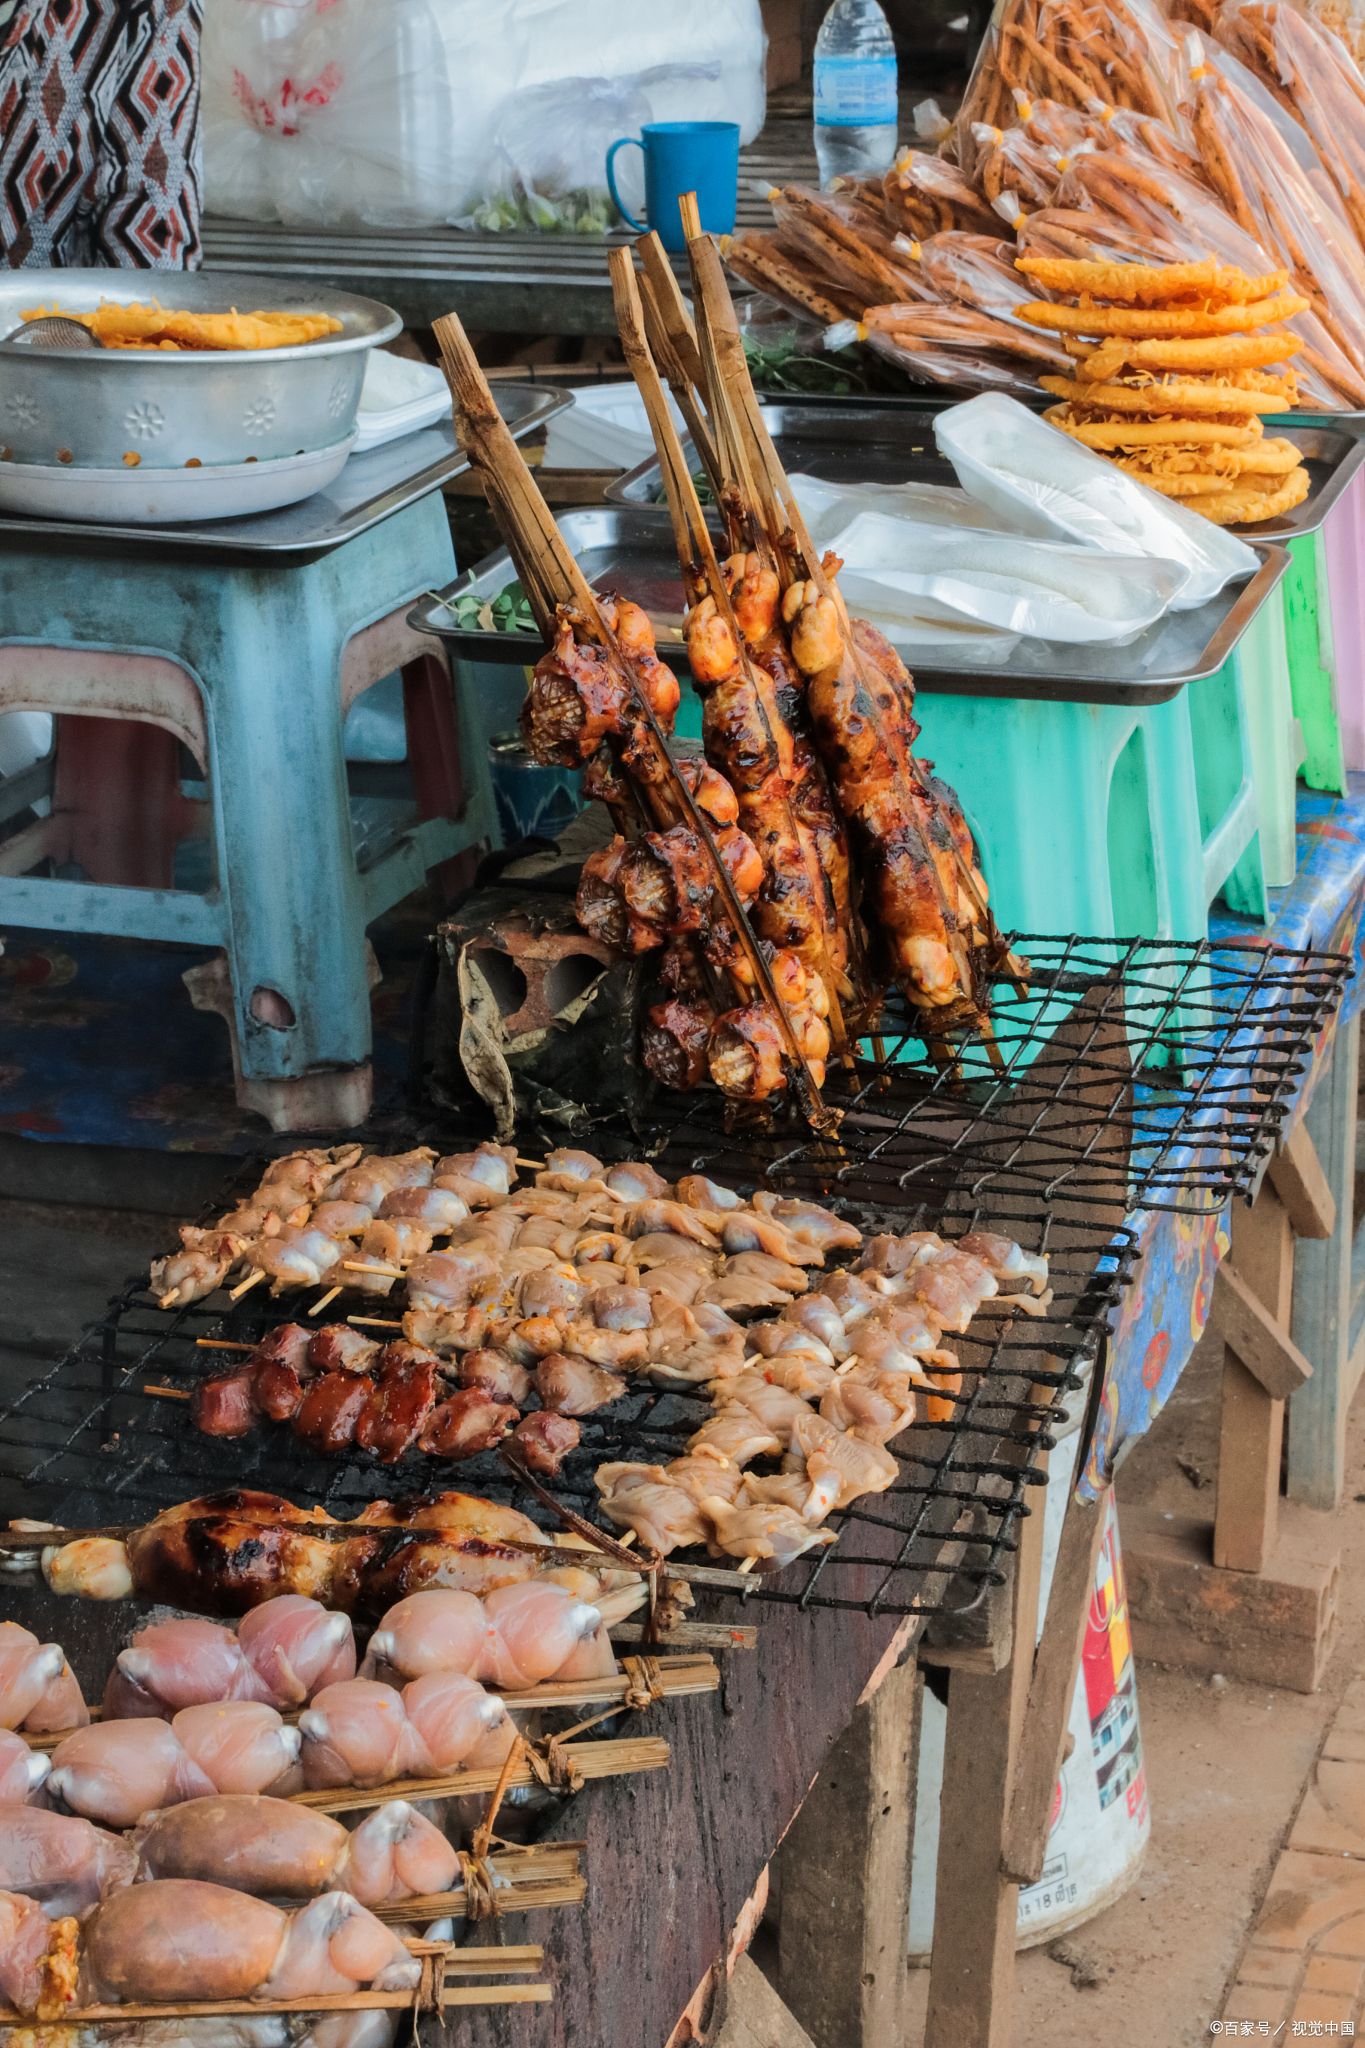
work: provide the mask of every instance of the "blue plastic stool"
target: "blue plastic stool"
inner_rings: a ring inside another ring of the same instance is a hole
[[[414,821],[362,869],[353,846],[343,739],[344,714],[357,695],[398,666],[438,655],[436,643],[406,626],[405,611],[418,594],[452,580],[455,564],[443,498],[435,492],[313,562],[276,566],[178,559],[167,550],[0,548],[0,711],[28,709],[149,723],[174,733],[208,772],[217,885],[206,893],[35,878],[22,872],[42,857],[39,825],[0,845],[0,920],[34,927],[110,933],[223,947],[231,980],[230,1015],[241,1100],[267,1115],[277,1130],[358,1122],[368,1106],[371,1043],[365,926],[420,883],[428,871],[494,835],[492,794],[480,722],[458,692],[455,705],[462,815]]]
[[[1208,905],[1245,856],[1248,872],[1260,876],[1253,845],[1257,819],[1238,676],[1229,670],[1219,692],[1192,698],[1188,689],[1164,705],[1132,708],[1016,698],[990,698],[920,692],[915,709],[923,727],[917,749],[958,792],[977,843],[1000,928],[1053,934],[1191,939],[1206,937]],[[1222,723],[1206,715],[1216,703]],[[1201,732],[1196,748],[1191,717]]]

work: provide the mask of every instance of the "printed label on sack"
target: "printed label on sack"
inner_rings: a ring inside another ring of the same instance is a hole
[[[894,56],[874,57],[849,55],[821,57],[816,63],[814,73],[814,121],[816,126],[865,126],[896,123],[898,116],[897,89],[897,65]]]

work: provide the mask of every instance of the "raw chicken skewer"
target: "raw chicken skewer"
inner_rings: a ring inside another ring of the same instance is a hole
[[[88,1820],[22,1804],[0,1803],[0,1891],[24,1895],[39,1904],[50,1919],[85,1915],[104,1898],[132,1881],[137,1865],[137,1854],[122,1836],[93,1825]]]
[[[437,1827],[402,1799],[375,1808],[353,1832],[311,1808],[267,1797],[232,1796],[191,1800],[150,1815],[133,1837],[138,1880],[195,1879],[277,1899],[304,1900],[328,1891],[346,1891],[370,1908],[388,1905],[409,1897],[444,1893],[453,1886],[459,1866],[457,1853]]]
[[[305,1703],[320,1688],[355,1675],[355,1644],[349,1616],[328,1611],[317,1602],[296,1595],[279,1598],[245,1616],[235,1634],[209,1621],[186,1618],[147,1625],[118,1655],[104,1695],[103,1713],[105,1720],[166,1716],[190,1706],[230,1700],[257,1701],[282,1710]]]
[[[217,1792],[286,1794],[300,1788],[301,1735],[268,1706],[245,1702],[228,1702],[184,1708],[170,1724],[159,1720],[108,1721],[82,1728],[57,1745],[45,1791],[73,1812],[111,1828],[132,1827],[148,1811]]]
[[[131,2003],[244,1998],[291,1999],[349,1993],[365,1985],[378,1991],[412,1991],[420,1982],[421,1966],[396,1935],[348,1893],[330,1891],[292,1914],[226,1887],[186,1880],[164,1880],[129,1886],[101,1905],[81,1933],[93,1991],[99,1999]]]
[[[499,1768],[518,1738],[502,1701],[459,1672],[436,1671],[409,1683],[400,1693],[380,1682],[358,1678],[326,1689],[299,1718],[304,1779],[309,1790],[375,1786],[400,1779],[444,1776],[459,1768]]]
[[[79,1689],[59,1644],[40,1644],[29,1631],[12,1622],[0,1623],[0,1729],[23,1728],[34,1734],[84,1725],[90,1719]]]

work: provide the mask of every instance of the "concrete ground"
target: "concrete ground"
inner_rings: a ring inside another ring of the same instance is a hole
[[[1365,1767],[1354,1766],[1359,1783],[1339,1785],[1343,1765],[1324,1761],[1319,1781],[1318,1754],[1365,1662],[1365,1400],[1349,1422],[1346,1496],[1336,1518],[1342,1550],[1340,1638],[1319,1692],[1308,1696],[1139,1662],[1137,1688],[1152,1817],[1151,1841],[1135,1884],[1114,1906],[1058,1943],[1019,1956],[1013,2048],[1090,2048],[1102,2041],[1128,2048],[1188,2048],[1210,2039],[1211,2022],[1266,2021],[1290,2040],[1293,2019],[1342,2022],[1353,2014],[1358,2035],[1361,1960],[1324,1954],[1310,1960],[1306,1985],[1302,1957],[1323,1920],[1365,1908]],[[1184,1515],[1212,1516],[1216,1495],[1219,1357],[1197,1355],[1156,1426],[1121,1469],[1117,1486],[1121,1529],[1124,1500]],[[1365,1741],[1348,1740],[1361,1713],[1356,1690],[1327,1749],[1365,1754]],[[928,1972],[914,1972],[916,2024],[906,2048],[920,2048]],[[1339,1912],[1320,1903],[1324,1884],[1347,1885]],[[1248,1936],[1262,1914],[1266,1923],[1254,1945]],[[1264,1987],[1259,2002],[1237,1984]],[[1297,1845],[1308,1839],[1317,1853],[1306,1856]],[[1323,1811],[1330,1798],[1336,1832]]]

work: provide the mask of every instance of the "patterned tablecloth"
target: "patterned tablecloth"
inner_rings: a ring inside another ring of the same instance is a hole
[[[1226,1203],[1201,1216],[1149,1211],[1137,1218],[1142,1255],[1115,1318],[1102,1397],[1094,1437],[1078,1483],[1078,1495],[1088,1499],[1112,1473],[1129,1447],[1150,1428],[1172,1391],[1207,1323],[1217,1265],[1230,1246]],[[1351,774],[1345,798],[1300,789],[1297,809],[1298,871],[1291,887],[1270,891],[1271,920],[1265,927],[1217,908],[1210,921],[1210,937],[1349,953],[1356,969],[1339,1008],[1322,1029],[1284,1126],[1287,1131],[1304,1111],[1330,1059],[1337,1030],[1365,1005],[1365,774]]]

